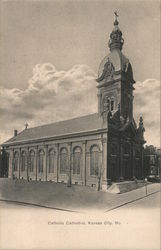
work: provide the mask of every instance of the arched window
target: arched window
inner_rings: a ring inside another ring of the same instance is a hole
[[[13,171],[17,171],[18,170],[18,166],[19,156],[18,152],[16,152],[14,153],[13,164]]]
[[[110,110],[110,99],[107,95],[106,97],[105,95],[103,103],[104,107],[103,106],[104,111]]]
[[[99,150],[98,146],[94,146],[91,148],[90,157],[90,175],[98,176],[96,175],[98,175],[99,167]]]
[[[114,109],[114,97],[110,97],[106,96],[105,95],[103,103],[104,105],[104,110],[106,111],[107,110],[112,112]]]
[[[66,169],[68,168],[68,156],[67,149],[66,148],[62,148],[60,152],[60,173],[62,174],[66,173]]]
[[[30,152],[29,159],[29,171],[32,172],[34,171],[35,159],[35,153],[32,149]]]
[[[21,157],[22,157],[21,162],[21,171],[25,171],[25,170],[27,163],[27,158],[26,153],[27,152],[23,151]]]
[[[80,147],[76,147],[74,150],[73,155],[73,174],[79,175],[80,173],[81,159],[81,148]]]
[[[110,106],[110,111],[113,111],[114,109],[114,98],[112,96]]]
[[[49,163],[48,167],[49,165],[49,170],[48,168],[49,173],[54,173],[54,153],[55,153],[53,149],[52,148],[49,152],[49,159],[48,157],[49,160],[48,165]]]
[[[41,172],[43,172],[44,158],[44,152],[45,151],[41,150],[39,152],[39,159],[38,170],[39,174]]]

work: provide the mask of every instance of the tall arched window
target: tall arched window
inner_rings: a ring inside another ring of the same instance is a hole
[[[105,112],[107,109],[109,111],[113,111],[114,109],[114,104],[115,106],[114,101],[114,97],[110,97],[106,96],[104,98],[103,104],[104,102],[104,108]]]
[[[111,111],[115,110],[114,109],[114,99],[115,98],[111,97],[110,110]]]
[[[23,151],[21,157],[22,157],[21,160],[21,171],[25,171],[25,170],[27,163],[27,158],[26,153],[27,152]]]
[[[54,155],[55,153],[53,149],[52,148],[49,152],[49,159],[48,157],[49,160],[48,165],[49,163],[48,167],[49,165],[49,170],[48,168],[49,173],[54,173]]]
[[[80,147],[76,147],[74,150],[73,155],[73,174],[79,175],[80,173],[81,159],[81,148]]]
[[[32,172],[34,171],[35,159],[35,153],[32,149],[30,152],[29,159],[29,171]]]
[[[13,164],[13,171],[17,171],[18,170],[18,166],[19,156],[18,152],[16,152],[14,153]]]
[[[68,149],[64,148],[62,150],[61,148],[60,155],[60,173],[62,174],[66,173],[66,169],[68,168],[68,155],[67,150]]]
[[[98,146],[94,146],[91,148],[90,157],[90,175],[92,175],[97,176],[99,171],[99,150]]]
[[[41,172],[43,172],[44,158],[44,152],[45,151],[41,150],[39,152],[39,159],[38,170],[39,174]]]

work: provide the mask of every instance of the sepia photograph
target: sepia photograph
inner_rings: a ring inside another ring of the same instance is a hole
[[[0,7],[0,249],[5,250],[31,249],[32,250],[47,249],[111,250],[115,249],[122,250],[157,250],[161,249],[160,233],[161,149],[160,126],[160,14],[161,1],[157,0],[51,0],[0,0]]]

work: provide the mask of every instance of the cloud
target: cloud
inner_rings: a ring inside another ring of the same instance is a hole
[[[1,136],[1,142],[5,141],[13,135],[13,130],[17,128],[19,132],[24,129],[24,125],[27,121],[30,127],[66,119],[92,113],[97,112],[97,90],[96,86],[97,84],[95,80],[96,76],[92,69],[86,65],[76,65],[66,71],[57,70],[51,63],[45,63],[43,64],[38,64],[34,67],[32,76],[29,80],[28,86],[25,90],[1,88],[0,91],[0,100],[1,104],[0,108]],[[159,99],[159,81],[152,79],[148,79],[143,82],[137,82],[135,86],[134,113],[137,123],[139,119],[139,115],[143,115],[146,130],[145,137],[149,144],[154,144],[159,146],[159,106],[160,108]]]
[[[144,120],[145,132],[145,139],[147,142],[147,144],[153,144],[156,146],[160,147],[160,83],[158,80],[154,79],[148,79],[143,82],[137,82],[135,86],[134,97],[134,115],[137,121],[139,120],[139,116],[142,115]]]
[[[0,101],[2,105],[0,107],[1,139],[1,143],[12,136],[14,129],[22,130],[26,121],[30,126],[36,126],[40,124],[44,124],[70,118],[90,113],[96,112],[97,106],[97,101],[96,82],[95,80],[96,76],[92,70],[86,65],[76,65],[67,71],[60,71],[56,70],[55,66],[49,63],[42,64],[37,64],[33,70],[33,76],[29,81],[28,88],[24,90],[16,89],[12,89],[0,88]]]

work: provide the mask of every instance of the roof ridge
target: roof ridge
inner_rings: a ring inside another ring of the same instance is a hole
[[[37,126],[29,128],[26,129],[27,130],[34,129],[32,128],[37,128],[49,125],[58,123],[63,122],[74,120],[85,117],[92,115],[95,115],[99,113],[92,113],[90,114],[81,116],[75,117],[68,119],[58,121],[45,124],[44,124]],[[24,131],[26,130],[24,129],[25,130],[22,130],[19,134]]]
[[[91,113],[86,115],[70,118],[71,119],[62,120],[55,122],[41,125],[22,130],[18,135],[4,142],[3,144],[13,142],[24,140],[25,136],[28,140],[33,138],[37,138],[45,136],[46,137],[58,135],[64,135],[72,133],[76,133],[85,131],[89,130],[94,130],[102,127],[101,123],[102,124],[100,119],[98,115],[98,113]]]

